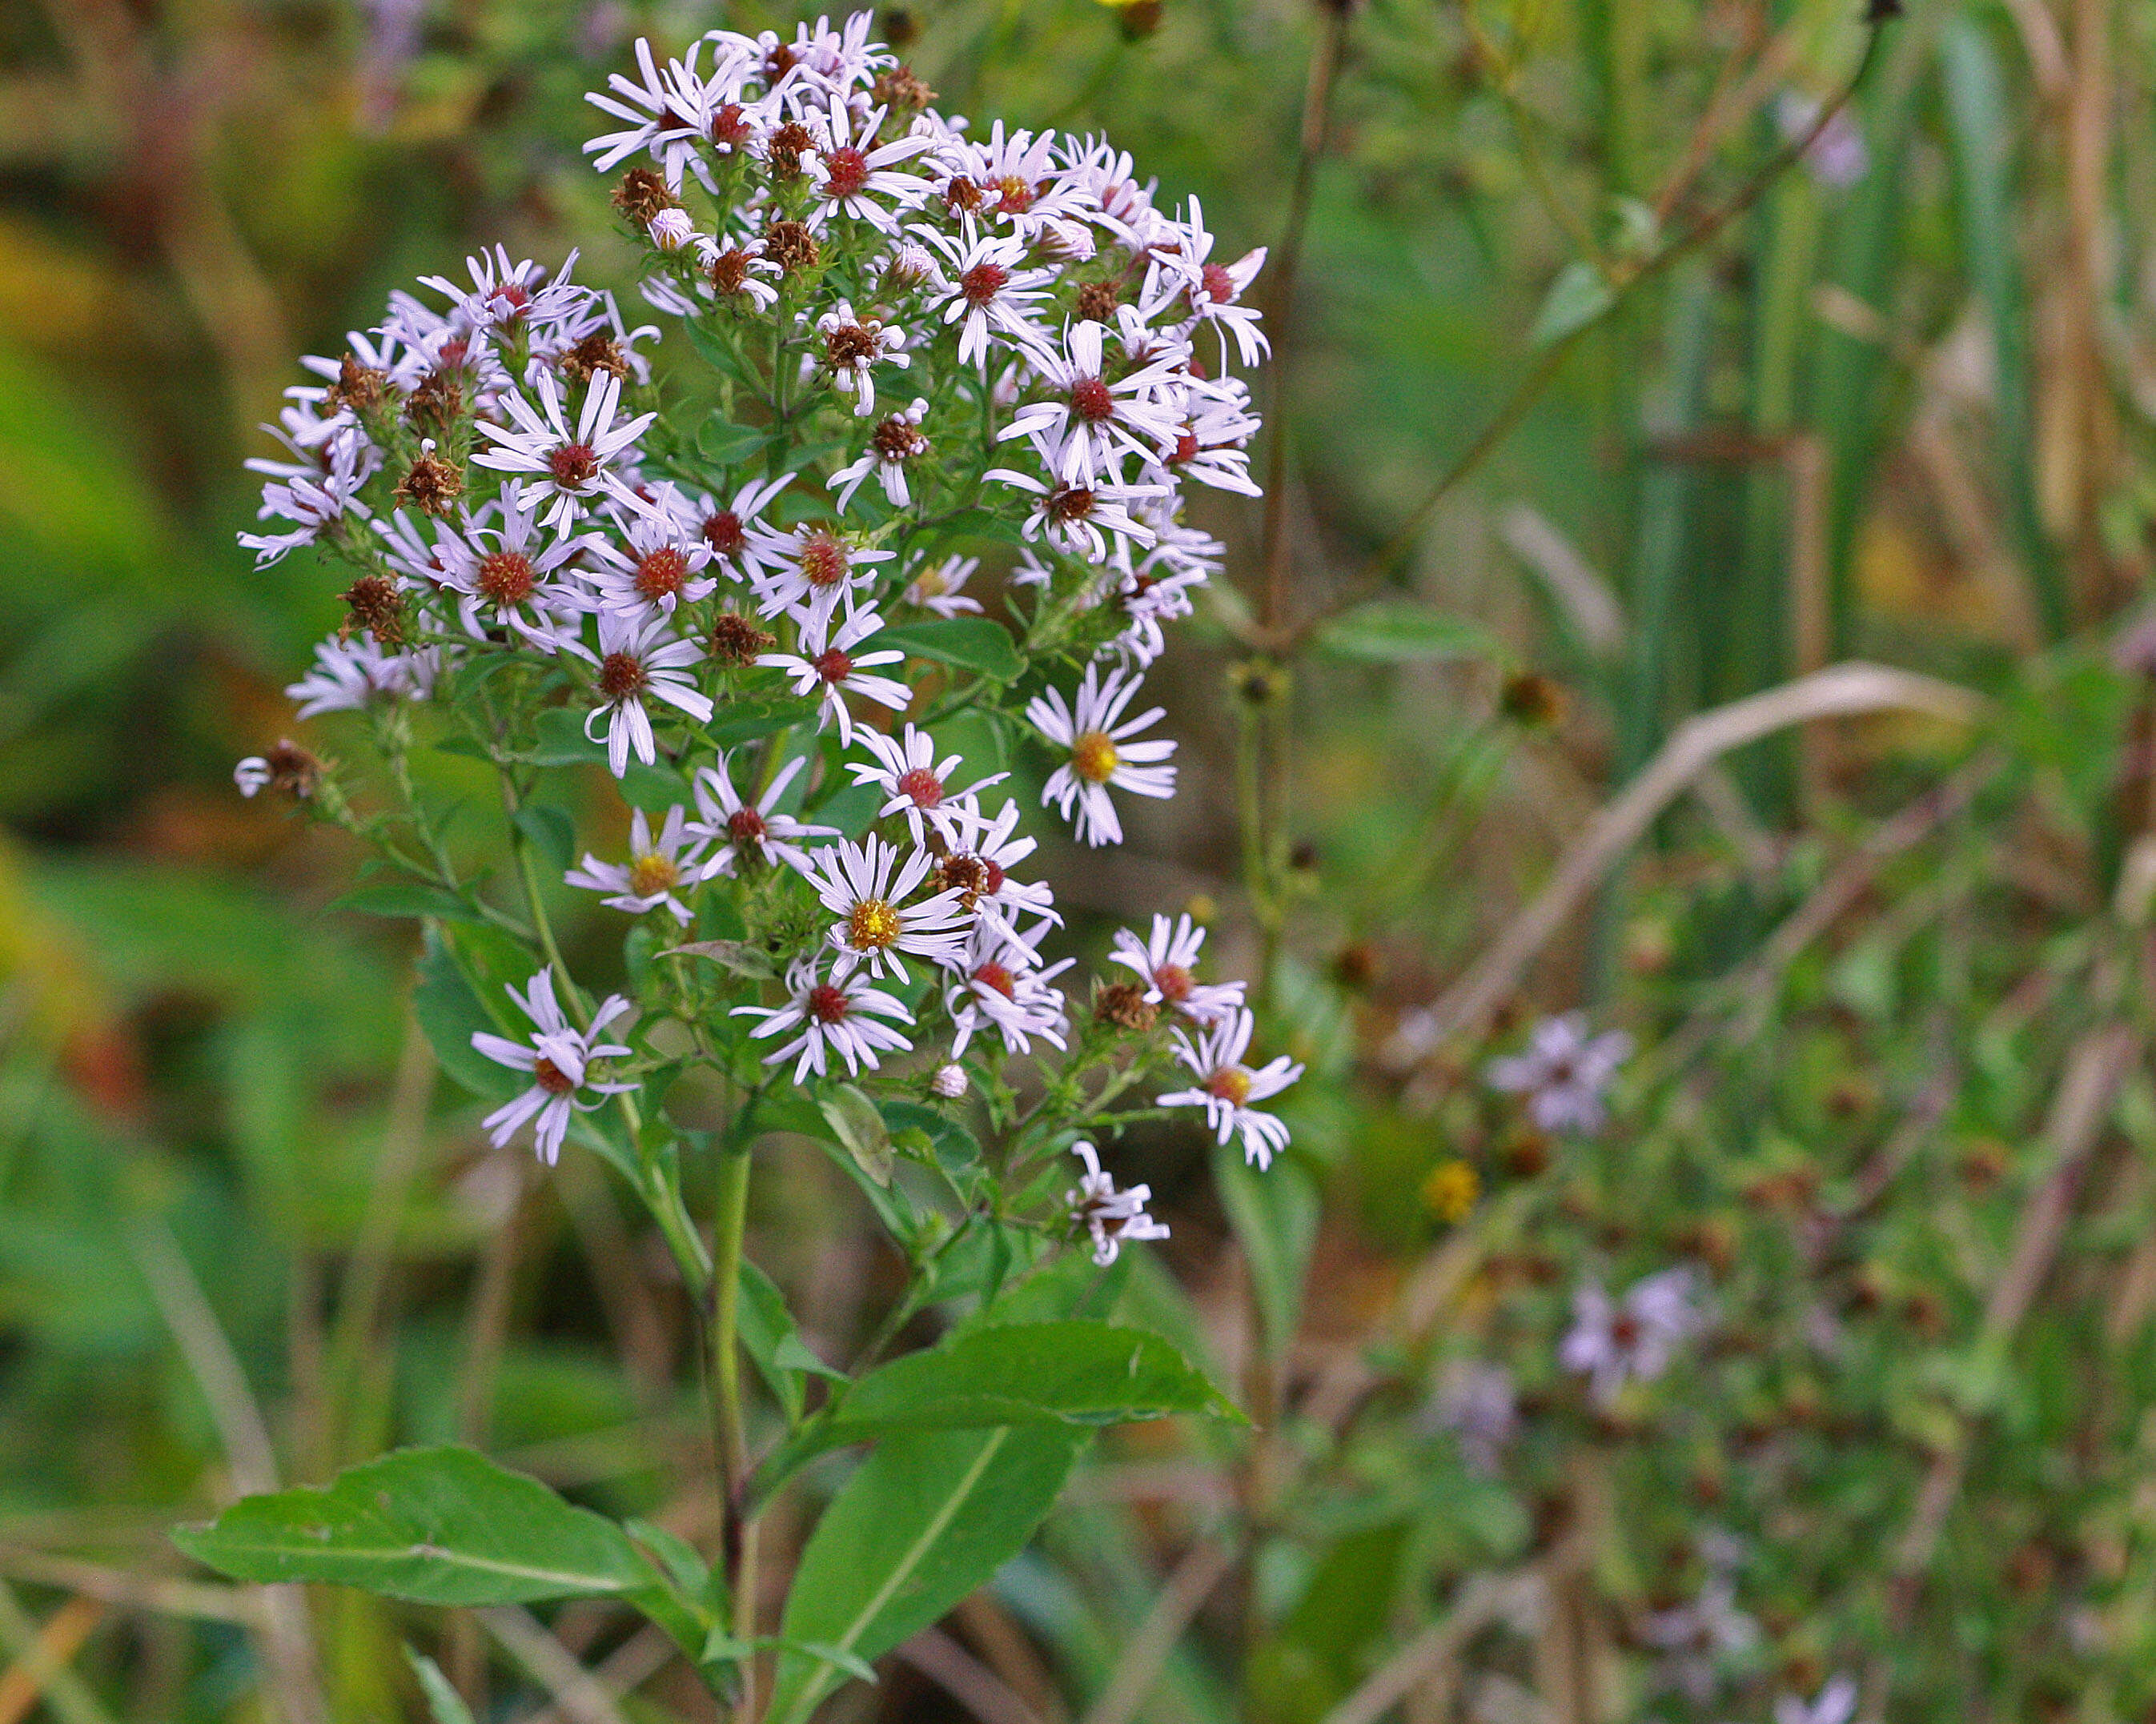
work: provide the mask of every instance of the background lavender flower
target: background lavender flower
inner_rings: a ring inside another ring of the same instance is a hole
[[[1616,1071],[1632,1050],[1631,1039],[1621,1030],[1589,1037],[1584,1013],[1573,1012],[1543,1020],[1534,1028],[1525,1052],[1491,1061],[1486,1078],[1494,1090],[1526,1095],[1529,1113],[1540,1130],[1593,1135],[1606,1122],[1605,1090]]]

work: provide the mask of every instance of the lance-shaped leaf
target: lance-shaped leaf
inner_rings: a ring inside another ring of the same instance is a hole
[[[1241,1414],[1164,1338],[1143,1331],[1084,1320],[994,1325],[967,1331],[941,1346],[902,1357],[862,1378],[767,1458],[753,1484],[761,1499],[808,1460],[836,1447],[896,1432],[1012,1425],[1091,1428],[1191,1413],[1241,1421]]]
[[[1361,604],[1324,623],[1316,633],[1318,646],[1337,657],[1376,663],[1438,662],[1502,657],[1502,649],[1486,632],[1471,623],[1405,600],[1377,599]]]
[[[980,617],[962,617],[901,625],[885,629],[876,638],[877,647],[901,647],[911,655],[980,673],[998,681],[1014,681],[1024,673],[1025,665],[1006,629],[992,619]]]
[[[186,1553],[236,1580],[340,1583],[390,1597],[439,1605],[485,1605],[643,1593],[660,1584],[655,1572],[614,1522],[567,1502],[539,1480],[508,1470],[470,1449],[450,1446],[400,1450],[344,1472],[328,1485],[244,1498],[209,1524],[176,1529],[172,1541]]]
[[[802,1724],[838,1680],[837,1660],[870,1661],[945,1614],[1020,1551],[1051,1506],[1089,1434],[1070,1427],[1005,1428],[985,1431],[915,1431],[889,1439],[846,1483],[820,1521],[796,1572],[783,1619],[783,1638],[802,1649],[783,1655],[768,1716],[776,1724]]]

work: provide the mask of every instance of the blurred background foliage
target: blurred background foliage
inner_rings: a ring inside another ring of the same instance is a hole
[[[1196,904],[1309,1059],[1295,1156],[1261,1185],[1165,1129],[1137,1146],[1176,1237],[1128,1291],[1241,1386],[1263,1430],[1232,1455],[1165,1426],[1104,1450],[1034,1551],[858,1701],[884,1718],[1372,1720],[1370,1679],[1449,1621],[1459,1635],[1401,1695],[1416,1720],[1722,1716],[1654,1690],[1637,1624],[1699,1585],[1702,1516],[1749,1527],[1761,1644],[1736,1660],[1733,1716],[1858,1671],[1868,1714],[1917,1719],[2150,1716],[2148,1399],[2156,1101],[2116,1026],[2142,1024],[2155,652],[2134,615],[2151,553],[2153,8],[2142,0],[1916,0],[1880,35],[1857,95],[1801,165],[1765,172],[1853,74],[1871,35],[1853,0],[922,0],[880,18],[949,111],[1108,133],[1240,250],[1274,245],[1274,512],[1217,511],[1238,582],[1188,634],[1167,695],[1186,750],[1183,792],[1123,853],[1061,865],[1097,946],[1113,918]],[[233,792],[230,762],[290,728],[280,688],[338,607],[306,557],[258,572],[233,544],[254,494],[241,468],[303,351],[336,354],[393,286],[495,241],[625,290],[582,98],[644,33],[673,52],[708,26],[791,25],[788,8],[533,0],[0,0],[0,1720],[295,1716],[252,1606],[191,1579],[162,1533],[267,1466],[303,1480],[403,1440],[473,1439],[556,1484],[706,1538],[714,1527],[679,1301],[596,1167],[572,1157],[550,1183],[485,1143],[405,1020],[410,947],[394,926],[326,911],[356,859]],[[1408,1070],[1383,1050],[1512,914],[1594,808],[1694,713],[1853,654],[1936,673],[1990,695],[1984,741],[1935,721],[1876,719],[1770,741],[1705,772],[1496,1014],[1584,1002],[1632,1025],[1645,1052],[1601,1143],[1551,1147],[1478,1089],[1479,1022]],[[1472,1468],[1430,1409],[1444,1372],[1478,1351],[1512,1365],[1526,1399],[1563,1398],[1551,1348],[1586,1266],[1630,1279],[1681,1256],[1713,1271],[1726,1341],[1656,1413],[1538,1419],[1502,1478]],[[699,1699],[602,1610],[459,1623],[441,1654],[480,1717],[701,1717]],[[762,1183],[756,1244],[821,1348],[845,1357],[893,1272],[820,1157]],[[388,1608],[340,1594],[312,1604],[327,1717],[421,1716]],[[1319,625],[1374,592],[1414,603],[1401,631],[1358,639]],[[1539,1615],[1460,1586],[1540,1562]]]

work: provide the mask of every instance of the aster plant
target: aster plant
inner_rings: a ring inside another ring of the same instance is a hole
[[[1115,844],[1133,806],[1174,793],[1173,747],[1142,680],[1222,549],[1181,516],[1188,482],[1254,495],[1244,449],[1258,423],[1235,372],[1265,353],[1249,290],[1263,254],[1221,263],[1199,207],[1166,208],[1106,142],[947,121],[860,16],[780,38],[716,31],[663,65],[647,44],[593,100],[611,126],[587,146],[643,259],[642,296],[662,322],[632,325],[613,295],[499,250],[391,299],[385,318],[289,395],[251,547],[267,563],[305,546],[344,571],[346,620],[291,692],[305,714],[352,711],[372,748],[365,768],[280,741],[235,776],[367,841],[372,873],[355,902],[424,922],[415,1012],[446,1070],[485,1103],[494,1141],[603,1158],[651,1213],[701,1313],[725,1526],[714,1554],[642,1523],[616,1524],[464,1449],[399,1451],[317,1489],[249,1499],[182,1542],[206,1562],[246,1579],[337,1581],[434,1604],[625,1598],[667,1631],[740,1718],[803,1719],[837,1686],[978,1586],[1032,1534],[1092,1429],[1176,1413],[1238,1416],[1163,1337],[1104,1320],[1123,1247],[1168,1232],[1107,1165],[1123,1126],[1179,1110],[1262,1168],[1288,1137],[1270,1105],[1300,1068],[1252,1051],[1260,1028],[1237,983],[1199,980],[1204,931],[1187,920],[1117,941],[1111,972],[1074,993],[1052,884],[1027,876],[1043,829]],[[812,1353],[742,1242],[757,1147],[780,1132],[814,1140],[858,1183],[911,1272],[876,1344],[844,1372]],[[823,1455],[869,1444],[870,1457],[832,1495],[774,1619],[757,1572],[762,1511]],[[468,757],[493,780],[491,865],[471,868],[413,769],[424,749]],[[549,921],[557,880],[623,920],[619,992],[577,976]],[[578,830],[588,782],[603,774],[627,818]],[[934,1310],[942,1339],[888,1358],[911,1318]]]

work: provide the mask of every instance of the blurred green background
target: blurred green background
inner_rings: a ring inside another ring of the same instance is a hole
[[[1302,232],[1299,272],[1275,316],[1276,521],[1228,498],[1212,509],[1239,587],[1188,632],[1168,695],[1188,761],[1180,797],[1116,858],[1074,860],[1070,899],[1107,916],[1209,902],[1232,973],[1261,949],[1237,883],[1232,670],[1276,651],[1294,624],[1378,589],[1414,597],[1460,624],[1450,663],[1299,659],[1267,779],[1294,841],[1278,997],[1314,1075],[1298,1112],[1306,1149],[1275,1221],[1318,1262],[1302,1345],[1344,1351],[1448,1219],[1407,1198],[1445,1148],[1435,1127],[1371,1087],[1369,1054],[1396,1017],[1455,972],[1611,784],[1637,770],[1683,716],[1854,651],[2010,691],[2038,649],[2123,613],[2145,584],[2156,499],[2148,218],[2156,194],[2146,0],[1912,0],[1825,152],[1768,179],[1759,171],[1851,74],[1868,35],[1854,0],[927,0],[880,16],[947,112],[1111,134],[1173,198],[1199,196],[1228,256]],[[304,351],[336,355],[393,287],[495,242],[627,290],[582,99],[645,33],[671,53],[710,26],[791,25],[797,8],[545,0],[0,0],[0,1650],[13,1662],[35,1616],[127,1719],[260,1716],[251,1643],[184,1590],[163,1527],[221,1499],[258,1413],[282,1471],[307,1480],[399,1440],[470,1437],[558,1484],[649,1510],[697,1452],[681,1320],[657,1260],[588,1165],[542,1187],[484,1142],[404,1024],[409,944],[399,926],[325,911],[357,858],[232,789],[232,762],[293,730],[281,690],[338,615],[334,580],[304,554],[260,572],[234,546],[255,490],[242,468]],[[1548,998],[1617,998],[1631,977],[1719,975],[1755,942],[1782,888],[1738,865],[1748,843],[1891,807],[1958,745],[1930,728],[1881,725],[1753,752],[1540,973]],[[885,1272],[829,1173],[805,1160],[762,1201],[757,1255],[794,1290],[809,1331],[839,1345]],[[1168,1132],[1146,1147],[1196,1311],[1239,1308],[1201,1145]],[[321,1613],[335,1717],[388,1718],[410,1702],[382,1608],[342,1598]],[[2084,708],[2054,706],[2043,737],[2090,808],[2112,796],[2128,696],[2093,670]],[[1137,1555],[1062,1655],[1098,1671],[1145,1606]],[[2069,908],[2107,893],[2123,841],[2101,823],[2062,862]],[[1461,484],[1442,481],[1547,358],[1548,382]],[[1270,1715],[1317,1717],[1346,1665],[1272,1687]],[[881,1691],[886,1716],[944,1716],[947,1701],[918,1680]],[[1635,291],[1630,272],[1697,225],[1704,243]],[[1259,623],[1265,545],[1281,546],[1286,607]],[[496,1712],[526,1716],[533,1686],[497,1670]]]

